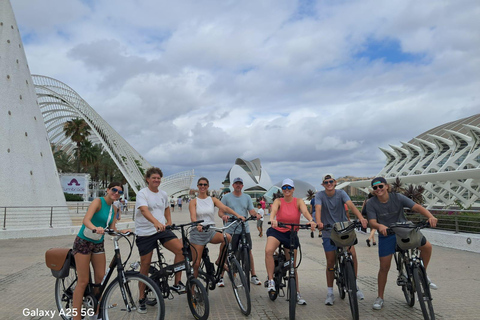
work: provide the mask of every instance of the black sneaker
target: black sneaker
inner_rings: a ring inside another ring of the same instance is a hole
[[[171,286],[171,289],[177,292],[178,293],[184,293],[186,290],[185,285],[180,281],[179,280],[178,284]]]
[[[144,298],[145,299],[140,299],[138,303],[138,305],[137,312],[143,314],[147,313],[146,303],[146,299]]]

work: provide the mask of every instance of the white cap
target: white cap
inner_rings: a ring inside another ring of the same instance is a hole
[[[282,187],[286,185],[288,185],[292,187],[294,187],[294,183],[292,179],[286,178],[288,179],[284,179],[282,183]]]
[[[325,174],[322,179],[322,183],[327,179],[331,179],[335,180],[334,175],[332,174]]]

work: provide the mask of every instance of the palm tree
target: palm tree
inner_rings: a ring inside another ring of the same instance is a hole
[[[315,191],[314,191],[310,189],[307,191],[306,198],[307,196],[307,200],[312,200],[315,196]]]
[[[84,172],[88,171],[89,166],[94,165],[100,155],[99,149],[98,145],[93,145],[91,141],[87,139],[84,140],[84,141],[80,143],[80,161]]]
[[[90,131],[91,129],[84,119],[76,118],[65,122],[63,129],[65,136],[69,138],[76,143],[77,172],[80,172],[80,167],[81,161],[80,157],[81,147],[81,143],[86,140],[91,133]]]
[[[68,173],[73,171],[72,169],[74,165],[71,160],[71,157],[64,151],[60,149],[58,149],[54,146],[52,146],[52,148],[55,164],[56,162],[57,170],[60,172]]]

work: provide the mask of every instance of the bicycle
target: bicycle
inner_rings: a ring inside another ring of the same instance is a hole
[[[346,296],[347,291],[348,293],[350,310],[352,315],[352,318],[356,320],[359,319],[357,288],[356,278],[352,253],[348,250],[358,242],[355,231],[356,228],[362,226],[359,221],[346,221],[344,222],[336,222],[333,226],[328,224],[324,226],[324,230],[332,230],[330,239],[337,248],[335,254],[334,278],[337,285],[340,297],[343,300]]]
[[[169,280],[178,272],[185,270],[187,276],[185,292],[181,292],[175,291],[179,294],[187,293],[188,304],[193,316],[198,320],[204,320],[208,318],[209,314],[209,302],[207,292],[205,288],[201,282],[193,276],[193,270],[191,266],[191,256],[190,243],[187,237],[187,233],[186,228],[196,227],[197,223],[198,224],[204,221],[199,219],[199,221],[178,225],[167,226],[166,229],[171,230],[181,230],[183,248],[182,252],[185,258],[184,260],[174,264],[167,264],[165,258],[160,250],[160,245],[156,249],[158,260],[152,262],[149,271],[150,277],[159,287],[163,294],[163,298],[173,299],[172,288],[168,285]],[[150,298],[146,304],[153,305],[157,302]]]
[[[214,290],[217,284],[220,280],[225,269],[231,282],[235,297],[241,311],[245,315],[249,315],[251,311],[251,304],[250,293],[248,287],[248,282],[242,268],[231,247],[231,243],[227,241],[226,229],[232,225],[239,222],[234,221],[228,225],[221,228],[210,226],[204,226],[205,229],[211,228],[218,232],[222,232],[225,244],[220,254],[217,267],[215,270],[215,264],[210,261],[209,251],[206,245],[205,246],[202,255],[202,259],[198,275],[205,283],[205,287],[207,290]]]
[[[298,231],[295,229],[311,229],[310,225],[306,224],[295,224],[278,222],[278,226],[281,227],[291,228],[290,237],[290,244],[288,250],[289,259],[287,261],[285,247],[280,243],[278,250],[278,254],[274,254],[274,259],[275,265],[273,277],[275,284],[275,291],[269,291],[269,298],[274,302],[278,296],[284,297],[285,295],[283,288],[287,287],[287,299],[289,302],[289,319],[295,319],[296,306],[297,302],[297,288],[295,274],[295,270],[300,266],[301,258],[296,267],[294,262],[295,240]],[[265,287],[268,287],[268,279],[265,283]],[[271,225],[271,222],[267,223]],[[300,253],[301,249],[299,245]]]
[[[250,264],[250,251],[251,249],[246,237],[246,229],[245,224],[249,221],[253,220],[257,221],[256,216],[250,216],[244,220],[238,218],[234,216],[229,218],[229,221],[238,221],[241,228],[240,241],[239,239],[238,247],[236,253],[236,257],[240,264],[247,280],[248,288],[250,291],[250,273],[251,269]]]
[[[435,319],[430,289],[426,271],[422,260],[418,252],[423,236],[419,230],[423,228],[429,227],[428,222],[421,222],[416,224],[410,223],[396,223],[391,225],[387,230],[387,234],[395,234],[397,241],[396,251],[394,255],[398,273],[397,281],[397,285],[401,286],[407,303],[412,308],[415,303],[415,293],[417,293],[418,299],[424,319]]]
[[[94,315],[99,304],[99,314],[103,320],[132,319],[138,316],[140,292],[139,285],[143,284],[145,288],[144,292],[145,296],[154,297],[158,303],[154,306],[149,306],[146,313],[142,315],[142,319],[150,319],[163,320],[165,316],[165,309],[163,297],[159,288],[152,280],[136,271],[132,270],[125,271],[125,267],[131,255],[133,248],[133,243],[126,236],[136,235],[132,232],[123,233],[117,232],[112,229],[105,229],[105,233],[113,236],[114,250],[114,256],[101,283],[97,284],[92,283],[92,276],[84,292],[83,305],[82,310],[74,310],[72,305],[73,301],[73,294],[77,281],[77,276],[75,262],[71,249],[66,248],[50,249],[46,254],[47,267],[54,266],[56,270],[52,269],[52,275],[57,278],[55,285],[55,299],[59,314],[64,320],[69,320],[79,312],[86,320]],[[130,252],[125,262],[122,262],[118,241],[122,238],[126,238],[130,246]],[[108,284],[112,274],[117,269],[117,276]]]

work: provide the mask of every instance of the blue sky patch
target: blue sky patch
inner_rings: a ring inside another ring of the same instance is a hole
[[[366,58],[370,61],[379,60],[383,60],[387,63],[395,64],[400,63],[416,63],[422,64],[426,63],[425,58],[427,54],[421,53],[410,53],[402,51],[401,45],[399,40],[390,38],[379,40],[374,39],[370,38],[363,45],[363,50],[357,53],[354,57],[358,59],[361,58]]]

